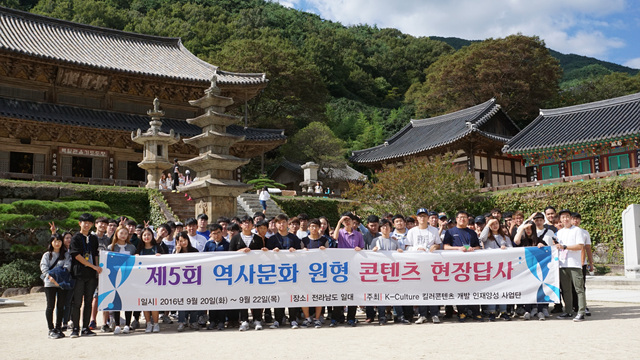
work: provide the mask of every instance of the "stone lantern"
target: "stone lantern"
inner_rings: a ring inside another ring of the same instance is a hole
[[[168,154],[169,146],[179,142],[180,136],[175,134],[172,128],[168,134],[161,132],[161,128],[162,124],[161,119],[164,115],[164,111],[159,108],[160,103],[158,98],[155,98],[153,102],[154,108],[146,113],[151,117],[150,128],[144,133],[139,129],[131,134],[132,141],[144,146],[143,158],[142,162],[138,163],[139,167],[147,171],[147,181],[146,188],[158,189],[161,176],[163,171],[169,169],[173,165],[169,160]]]

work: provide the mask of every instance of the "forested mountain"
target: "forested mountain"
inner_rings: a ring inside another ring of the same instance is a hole
[[[1,0],[0,5],[76,22],[140,33],[181,38],[184,45],[197,56],[228,71],[249,72],[266,72],[270,82],[265,91],[249,103],[250,126],[284,128],[292,143],[313,141],[306,132],[299,140],[294,136],[314,122],[327,126],[312,125],[313,131],[328,131],[343,141],[330,142],[346,157],[347,151],[375,146],[404,126],[410,118],[432,116],[462,108],[473,102],[480,103],[494,97],[510,105],[519,124],[524,125],[536,117],[532,108],[561,106],[589,101],[595,98],[640,91],[640,76],[632,69],[586,57],[549,52],[538,38],[518,35],[490,41],[476,42],[455,38],[415,37],[393,29],[382,29],[367,25],[347,26],[265,0]],[[505,44],[517,49],[521,57],[538,64],[546,77],[545,81],[519,70],[524,67],[503,50]],[[308,152],[288,145],[268,155],[269,162],[274,163],[283,156],[293,160],[309,160]]]

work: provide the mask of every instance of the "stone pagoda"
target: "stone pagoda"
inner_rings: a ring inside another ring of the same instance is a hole
[[[217,85],[217,77],[215,73],[211,80],[211,87],[205,90],[205,96],[197,100],[190,101],[191,105],[204,109],[205,113],[195,118],[187,119],[188,123],[202,128],[202,134],[183,140],[186,144],[192,145],[199,149],[199,156],[185,161],[181,161],[181,165],[193,169],[196,173],[196,177],[191,184],[180,187],[181,191],[187,192],[196,203],[195,215],[203,213],[208,215],[209,219],[215,219],[221,216],[235,216],[237,212],[236,200],[239,195],[252,187],[236,180],[236,169],[248,163],[250,159],[243,159],[230,155],[230,147],[234,144],[244,140],[244,136],[229,135],[226,131],[227,126],[238,122],[242,117],[225,114],[227,108],[235,102],[232,98],[221,96],[221,91]]]
[[[146,132],[142,133],[141,129],[131,133],[131,140],[144,146],[143,158],[142,162],[138,163],[139,167],[147,171],[147,181],[146,188],[159,189],[159,183],[163,171],[171,168],[172,164],[168,158],[168,147],[178,142],[180,138],[179,135],[174,134],[174,130],[172,128],[168,134],[161,132],[161,128],[162,124],[161,119],[164,115],[164,111],[160,110],[160,103],[158,98],[155,98],[153,102],[154,108],[146,113],[151,117],[150,127]]]

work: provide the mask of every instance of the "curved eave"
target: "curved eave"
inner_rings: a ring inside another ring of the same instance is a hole
[[[352,162],[364,164],[381,162],[393,159],[402,158],[433,150],[442,147],[452,144],[472,134],[476,134],[486,138],[492,140],[504,143],[507,143],[509,139],[504,137],[482,131],[475,128],[472,128],[446,141],[409,151],[388,156],[378,157],[365,160],[359,160],[354,157],[349,158]]]
[[[503,152],[515,155],[524,155],[536,153],[560,151],[567,148],[597,145],[606,142],[610,142],[620,140],[625,140],[640,136],[640,131],[633,130],[625,133],[589,139],[583,139],[560,143],[537,147],[529,147],[512,149],[511,146],[503,148]]]

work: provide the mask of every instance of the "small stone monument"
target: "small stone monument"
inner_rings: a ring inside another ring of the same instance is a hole
[[[313,162],[307,162],[300,167],[303,169],[303,174],[304,178],[303,182],[299,183],[302,189],[302,192],[314,193],[314,187],[318,181],[318,173],[319,165]]]
[[[172,128],[169,133],[160,132],[162,124],[161,119],[164,115],[164,111],[160,110],[160,103],[158,97],[153,100],[153,109],[146,113],[151,117],[150,128],[144,133],[139,129],[131,134],[131,138],[135,143],[142,144],[144,147],[142,162],[138,163],[139,167],[147,171],[147,181],[146,188],[158,189],[161,176],[163,171],[171,168],[172,164],[169,160],[168,153],[169,146],[178,142],[180,137],[174,133]]]
[[[627,278],[640,279],[640,205],[636,204],[631,204],[622,212],[623,239],[624,261],[625,274]]]

